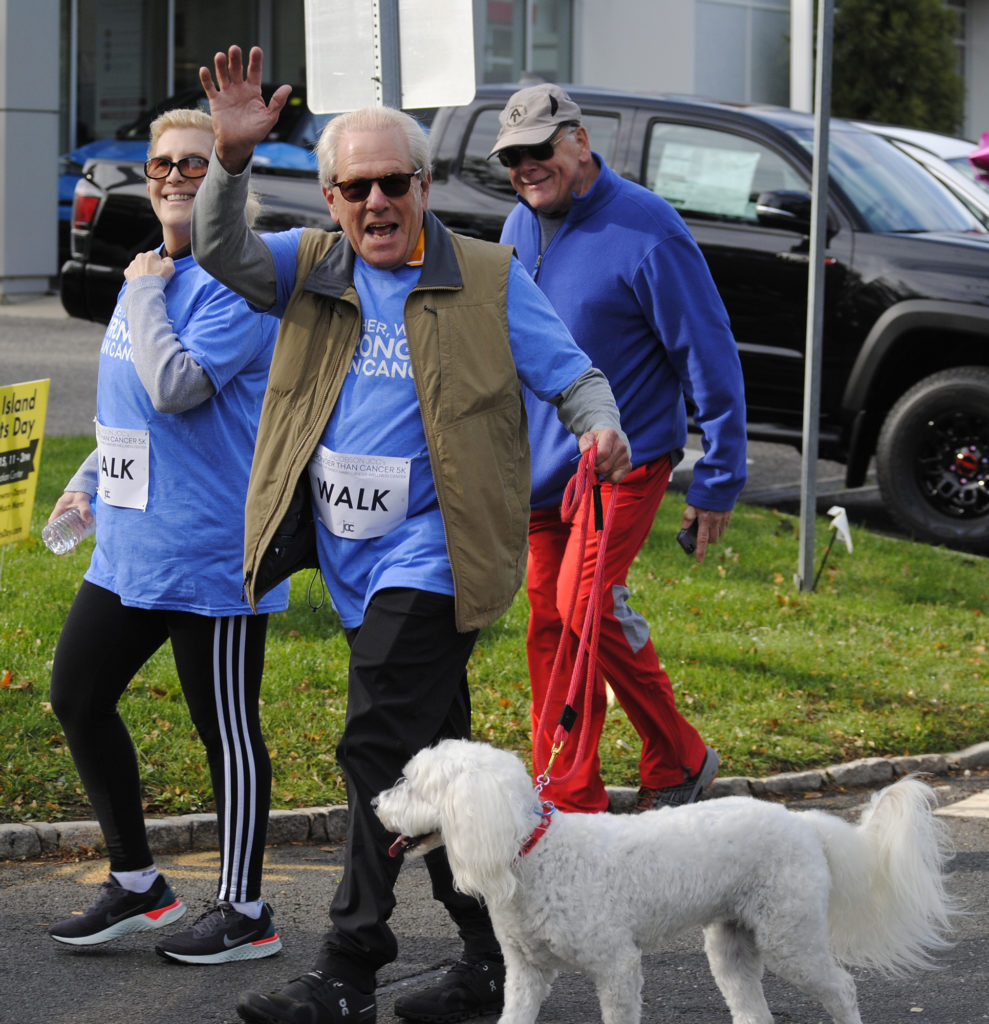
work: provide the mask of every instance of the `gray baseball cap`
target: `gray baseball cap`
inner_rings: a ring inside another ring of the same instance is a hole
[[[512,95],[503,111],[499,114],[500,130],[489,158],[506,148],[513,146],[532,146],[547,142],[562,124],[581,122],[581,109],[562,88],[552,83],[540,83],[521,89]]]

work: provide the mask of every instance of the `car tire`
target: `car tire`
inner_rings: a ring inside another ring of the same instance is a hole
[[[989,552],[989,368],[968,365],[939,372],[920,380],[895,403],[882,426],[876,452],[876,465],[882,499],[894,519],[917,539],[978,552]]]

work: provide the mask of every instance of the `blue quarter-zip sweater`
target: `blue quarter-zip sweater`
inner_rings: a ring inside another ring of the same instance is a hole
[[[684,395],[693,403],[695,424],[702,431],[704,454],[696,463],[686,501],[699,508],[720,511],[731,510],[746,481],[744,388],[737,349],[723,304],[701,252],[679,214],[663,198],[615,174],[595,152],[600,173],[586,195],[575,197],[558,230],[541,254],[539,217],[521,201],[505,221],[500,241],[514,245],[521,260],[595,366],[605,373],[615,395],[636,466],[683,448],[688,434]],[[551,407],[526,394],[532,459],[532,508],[558,505],[578,455],[576,440],[562,428]]]

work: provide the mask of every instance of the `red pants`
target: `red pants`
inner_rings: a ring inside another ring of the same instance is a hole
[[[660,665],[644,618],[628,606],[627,572],[647,537],[670,478],[671,466],[668,456],[632,471],[618,486],[618,501],[606,550],[599,647],[590,707],[578,706],[579,719],[551,771],[554,780],[568,774],[575,761],[582,726],[589,730],[583,756],[574,776],[564,783],[549,783],[542,794],[563,811],[606,811],[608,802],[597,751],[607,708],[605,686],[606,680],[643,741],[639,767],[641,785],[654,789],[684,782],[684,773],[698,772],[707,749],[699,734],[677,710],[669,676]],[[576,586],[579,590],[573,624],[545,719],[544,733],[549,738],[536,748],[535,774],[539,775],[547,765],[538,763],[540,748],[548,752],[568,693],[597,556],[597,535],[590,529],[583,563],[579,553],[583,507],[571,524],[561,522],[559,508],[534,510],[530,517],[527,589],[531,610],[526,644],[533,701],[531,712],[534,738],[545,701],[562,629]],[[602,485],[603,507],[608,510],[613,486]]]

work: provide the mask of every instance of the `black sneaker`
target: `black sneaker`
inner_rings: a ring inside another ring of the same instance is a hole
[[[503,1007],[505,980],[505,968],[503,963],[492,961],[476,961],[460,960],[436,984],[419,992],[401,996],[395,1000],[394,1014],[408,1020],[430,1024],[442,1024],[461,1021],[487,1014],[500,1013]]]
[[[706,788],[711,785],[718,773],[720,762],[719,756],[713,748],[707,747],[704,761],[696,774],[687,777],[683,783],[656,789],[641,787],[638,793],[634,814],[658,808],[686,805],[695,802]]]
[[[161,928],[181,918],[186,913],[186,907],[175,895],[163,876],[159,874],[148,891],[144,893],[135,893],[121,887],[112,876],[102,883],[96,899],[86,911],[49,926],[48,934],[57,941],[77,945],[89,945],[102,943],[123,935]]]
[[[237,1003],[237,1012],[241,1019],[252,1024],[376,1024],[376,1002],[374,993],[364,993],[346,982],[330,977],[318,970],[313,970],[292,981],[280,990],[268,993],[248,992]]]
[[[281,950],[282,944],[273,924],[270,905],[264,904],[258,920],[237,912],[229,902],[222,901],[199,917],[192,927],[166,938],[155,947],[158,954],[164,958],[192,964],[217,964],[226,962],[261,958],[273,955]]]

